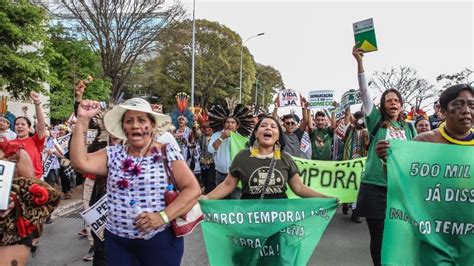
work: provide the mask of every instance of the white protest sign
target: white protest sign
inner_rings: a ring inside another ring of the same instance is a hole
[[[289,89],[285,89],[278,92],[279,102],[279,107],[294,106],[300,106],[300,104],[299,93],[293,90]]]
[[[0,161],[0,210],[4,210],[8,209],[9,202],[10,196],[10,192],[16,164],[12,162],[1,160]]]
[[[309,101],[308,99],[310,109],[324,108],[328,108],[333,106],[334,96],[334,91],[332,90],[316,90],[318,91],[313,91],[309,92]]]
[[[70,136],[71,138],[71,133],[67,134],[67,135],[60,137],[55,140],[55,147],[60,153],[64,154],[67,150],[69,142]],[[51,154],[52,155],[48,155],[44,161],[43,166],[43,175],[40,180],[45,180],[49,172],[53,162],[54,158],[58,158],[55,155]]]
[[[357,90],[349,90],[342,95],[341,102],[341,107],[344,108],[345,108],[350,105],[353,105],[361,103],[361,101],[360,92]]]
[[[88,209],[82,212],[81,215],[84,219],[86,223],[90,226],[91,230],[96,234],[98,238],[102,241],[104,240],[104,232],[106,224],[108,208],[107,203],[107,194],[104,196]]]

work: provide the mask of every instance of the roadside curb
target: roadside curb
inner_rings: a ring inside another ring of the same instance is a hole
[[[78,200],[73,200],[69,203],[62,206],[59,206],[51,215],[51,219],[53,219],[53,220],[59,217],[64,216],[75,211],[79,209],[83,206],[83,201],[80,199],[76,199]]]

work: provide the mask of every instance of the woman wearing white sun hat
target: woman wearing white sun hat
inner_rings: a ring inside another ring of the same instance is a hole
[[[167,177],[164,171],[161,149],[162,144],[154,141],[154,133],[157,127],[167,127],[172,123],[169,116],[153,112],[149,102],[139,98],[132,98],[122,104],[118,105],[104,115],[105,127],[110,134],[127,141],[127,145],[118,145],[109,147],[87,155],[85,144],[85,133],[88,127],[89,120],[99,112],[99,103],[95,101],[85,100],[81,102],[77,112],[78,117],[71,144],[71,162],[74,168],[79,171],[107,177],[107,193],[108,214],[105,234],[107,254],[106,260],[108,265],[147,265],[179,265],[184,251],[183,238],[177,238],[167,224],[171,220],[186,213],[196,203],[200,193],[199,185],[180,154],[169,144],[166,148],[166,155],[170,166],[173,170],[177,183],[181,190],[179,196],[169,205],[165,207],[164,195],[167,184]],[[130,215],[137,212],[137,207],[139,214]]]

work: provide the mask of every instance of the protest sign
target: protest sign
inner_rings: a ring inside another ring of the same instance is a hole
[[[88,209],[82,212],[81,215],[84,219],[87,225],[89,225],[91,229],[102,242],[104,239],[104,232],[106,224],[108,208],[107,203],[107,194],[104,196]]]
[[[345,117],[345,108],[339,107],[337,107],[335,111],[336,111],[336,121],[341,120],[339,119],[344,119]]]
[[[356,44],[358,44],[358,47],[362,49],[364,52],[368,52],[377,51],[377,44],[375,32],[374,27],[374,23],[372,18],[354,23],[353,24],[353,30]]]
[[[300,106],[300,104],[299,93],[293,90],[289,89],[285,89],[278,92],[279,102],[279,107],[294,106]]]
[[[0,210],[4,210],[8,209],[9,204],[11,187],[15,169],[16,164],[12,162],[3,160],[0,160]]]
[[[393,140],[390,144],[387,166],[387,204],[382,251],[382,265],[474,265],[474,181],[473,162],[474,147],[431,143]]]
[[[360,92],[357,90],[349,90],[342,95],[341,100],[341,108],[345,109],[346,107],[351,105],[360,104],[361,102]]]
[[[278,199],[256,200],[200,200],[201,207],[206,219],[201,225],[210,265],[306,265],[326,228],[333,216],[337,205],[335,199],[319,198],[307,198],[303,199]]]
[[[292,157],[298,167],[299,173],[304,184],[325,195],[339,198],[341,203],[347,203],[356,202],[357,196],[359,190],[361,177],[365,165],[366,157],[362,158],[344,161],[327,161],[309,160],[296,157]],[[296,198],[297,196],[288,188],[287,192],[288,198]]]
[[[67,135],[57,138],[55,142],[55,147],[60,153],[65,154],[67,151],[69,142],[71,135],[71,133],[67,134]],[[50,170],[54,159],[58,157],[57,156],[53,154],[49,154],[44,161],[43,166],[43,175],[40,180],[45,180],[45,179],[49,173]]]
[[[316,90],[318,91],[313,91],[309,92],[309,101],[308,99],[309,104],[309,108],[313,109],[320,108],[328,108],[333,107],[334,95],[334,91],[332,90]]]

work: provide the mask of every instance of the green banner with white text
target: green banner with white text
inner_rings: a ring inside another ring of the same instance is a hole
[[[205,219],[201,226],[210,264],[215,265],[306,265],[326,228],[333,216],[337,205],[335,199],[321,198],[306,198],[304,199],[279,199],[257,200],[201,200],[200,203]]]
[[[387,265],[474,265],[474,166],[474,147],[409,141],[395,141],[390,141],[390,146],[387,164],[387,177],[388,183],[387,204],[382,253],[382,264]]]
[[[356,202],[360,184],[361,176],[365,165],[366,157],[362,158],[344,161],[326,161],[310,160],[294,157],[293,158],[297,165],[301,177],[304,184],[325,195],[339,198],[340,203],[347,203]],[[288,188],[287,192],[288,198],[293,198],[298,197]]]

